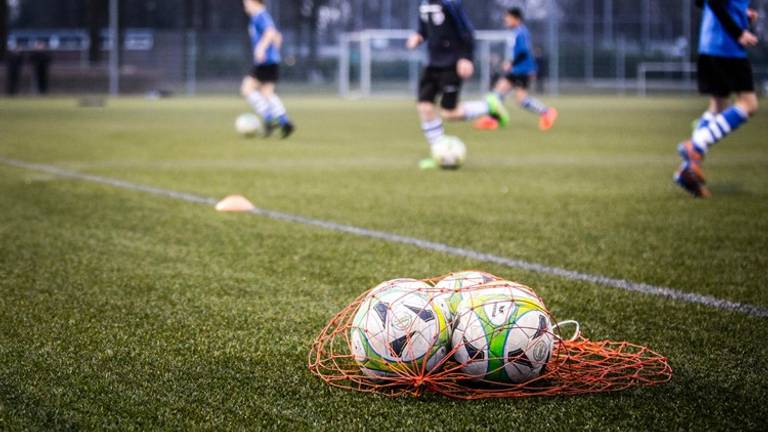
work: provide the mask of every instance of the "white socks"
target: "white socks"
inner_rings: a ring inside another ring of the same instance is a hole
[[[267,118],[270,113],[270,105],[268,101],[257,91],[252,91],[246,98],[247,102],[250,104],[254,111],[258,114],[263,118]]]
[[[422,123],[422,130],[427,140],[432,145],[445,135],[442,119],[438,118],[434,120],[428,121]]]
[[[463,107],[465,118],[469,120],[474,119],[480,117],[489,113],[489,109],[487,101],[473,101],[463,103]]]

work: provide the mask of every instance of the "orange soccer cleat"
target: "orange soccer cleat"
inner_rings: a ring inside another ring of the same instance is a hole
[[[475,121],[474,126],[476,129],[485,130],[496,130],[500,127],[499,121],[490,116],[483,116]]]
[[[540,130],[547,131],[553,127],[558,117],[558,111],[554,108],[549,108],[540,116],[539,125]]]

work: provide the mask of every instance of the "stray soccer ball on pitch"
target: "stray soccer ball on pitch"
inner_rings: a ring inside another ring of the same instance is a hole
[[[458,169],[464,164],[467,154],[467,149],[465,145],[458,137],[450,136],[444,136],[437,140],[431,147],[432,159],[443,169]]]
[[[241,115],[236,119],[235,126],[237,133],[244,137],[251,138],[262,132],[262,125],[261,121],[258,116],[250,113],[246,113]]]

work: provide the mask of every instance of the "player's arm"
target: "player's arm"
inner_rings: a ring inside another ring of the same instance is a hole
[[[530,56],[528,49],[529,43],[528,38],[522,33],[517,35],[515,43],[514,55],[511,61],[510,67],[517,65],[526,61]]]
[[[459,33],[459,40],[460,42],[458,47],[460,60],[457,65],[457,72],[460,77],[464,79],[470,78],[474,73],[474,62],[475,39],[474,29],[460,1],[461,0],[446,0],[445,5],[449,10],[454,20]]]
[[[408,39],[406,43],[406,47],[411,50],[416,48],[420,45],[426,40],[427,36],[427,27],[425,22],[421,19],[419,19],[419,23],[418,30],[411,35]]]
[[[266,58],[267,49],[272,45],[278,46],[282,39],[280,33],[273,27],[268,27],[264,32],[261,39],[257,45],[255,49],[255,58],[259,63],[264,61]]]
[[[459,31],[459,36],[461,43],[459,48],[461,52],[460,57],[467,60],[474,61],[475,39],[474,29],[460,1],[461,0],[448,0],[447,3],[456,22],[457,27]]]
[[[728,11],[729,0],[707,0],[707,3],[727,33],[742,46],[749,47],[757,45],[758,39],[749,29],[744,29],[735,22]]]

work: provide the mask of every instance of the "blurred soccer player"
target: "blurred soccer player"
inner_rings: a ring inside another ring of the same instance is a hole
[[[427,43],[429,54],[429,63],[422,73],[418,94],[418,111],[426,139],[432,145],[444,136],[443,119],[451,121],[469,120],[489,114],[494,115],[502,115],[503,105],[493,97],[486,101],[476,101],[460,104],[460,94],[463,82],[474,74],[474,29],[467,16],[460,0],[422,0],[419,7],[419,28],[407,41],[407,48],[414,49],[423,43]],[[436,103],[440,97],[440,112],[437,111]]]
[[[504,63],[504,70],[505,76],[497,81],[494,89],[495,97],[503,101],[510,92],[514,90],[516,102],[524,109],[539,116],[539,128],[544,131],[549,130],[555,124],[558,114],[556,109],[548,107],[538,100],[530,96],[528,92],[531,78],[535,77],[538,69],[533,50],[529,31],[524,22],[524,16],[521,9],[516,7],[508,10],[505,15],[505,25],[514,31],[514,41],[510,55],[510,59]],[[509,121],[508,116],[500,116],[498,119],[501,126],[506,126]]]
[[[246,13],[250,16],[249,31],[252,44],[253,67],[249,75],[243,79],[241,90],[242,95],[259,115],[264,119],[265,127],[265,136],[270,136],[277,125],[282,129],[282,137],[286,138],[294,132],[295,127],[288,117],[287,112],[281,100],[275,92],[275,86],[279,79],[280,47],[282,43],[282,38],[264,4],[264,0],[242,0]]]
[[[710,147],[744,124],[758,110],[758,102],[755,90],[752,68],[746,49],[755,46],[759,40],[750,30],[750,26],[758,19],[757,12],[749,8],[750,0],[697,0],[697,5],[704,8],[701,30],[698,65],[698,84],[700,93],[711,96],[708,109],[698,121],[691,139],[680,144],[677,149],[684,162],[674,176],[677,184],[696,197],[707,197],[711,196],[701,169],[701,165]],[[731,101],[731,96],[735,96],[735,102]]]

